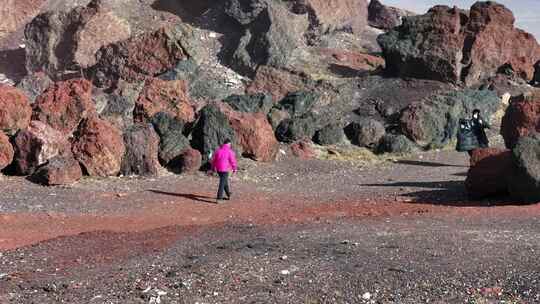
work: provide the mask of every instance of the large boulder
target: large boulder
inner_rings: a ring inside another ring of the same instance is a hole
[[[526,203],[533,203],[540,202],[540,135],[535,133],[519,139],[513,151],[514,170],[509,179],[509,189],[511,196],[520,201]]]
[[[380,29],[385,30],[389,30],[395,27],[400,25],[402,22],[402,17],[412,15],[412,13],[401,10],[397,8],[383,5],[380,1],[376,0],[371,0],[368,7],[368,21],[370,26]]]
[[[70,135],[76,130],[82,120],[96,113],[95,105],[91,98],[92,89],[92,85],[88,80],[82,79],[73,79],[67,81],[57,82],[46,90],[42,95],[38,97],[32,106],[33,110],[32,119],[45,123],[62,133]]]
[[[15,32],[20,28],[24,26],[25,23],[39,13],[41,7],[46,0],[4,0],[0,9],[0,26],[0,40],[2,40]]]
[[[37,168],[46,163],[51,159],[58,156],[67,156],[71,155],[70,144],[66,135],[44,123],[37,121],[31,121],[29,127],[17,133],[13,141],[15,152],[14,162],[16,173],[20,175],[31,175]]]
[[[320,130],[316,132],[314,140],[317,144],[325,146],[328,145],[332,145],[340,143],[345,137],[344,128],[340,125],[335,123],[331,123]]]
[[[540,47],[532,35],[514,27],[514,17],[511,11],[502,5],[492,1],[475,3],[468,13],[455,7],[435,6],[424,15],[404,18],[403,24],[380,36],[378,40],[383,50],[389,72],[398,75],[425,78],[457,83],[462,81],[469,86],[477,84],[494,75],[504,66],[509,66],[518,76],[531,81],[534,70],[533,66],[540,58]]]
[[[74,137],[72,144],[72,150],[75,157],[79,162],[86,173],[90,176],[97,176],[102,177],[118,175],[121,169],[122,160],[125,153],[125,147],[121,131],[119,130],[110,123],[95,116],[90,116],[82,121]]]
[[[15,134],[18,130],[26,128],[30,122],[32,111],[28,97],[18,89],[10,86],[0,84],[0,131],[2,131],[9,135]]]
[[[236,141],[236,137],[234,129],[232,128],[226,115],[221,110],[218,105],[213,104],[209,104],[202,109],[199,114],[199,118],[192,132],[192,147],[200,151],[202,155],[203,163],[208,162],[210,158],[209,156],[227,139],[231,140],[235,145]]]
[[[404,135],[386,134],[381,140],[378,148],[376,152],[383,153],[408,154],[414,152],[418,150],[418,146]]]
[[[354,122],[348,125],[345,129],[347,136],[352,143],[361,147],[365,147],[373,149],[377,148],[386,131],[384,125],[380,122],[376,120],[372,119],[366,119],[359,122]]]
[[[195,173],[201,168],[202,164],[202,158],[201,153],[197,150],[190,148],[188,148],[182,152],[174,162],[175,164],[175,169],[177,169],[179,173],[185,174],[190,173]]]
[[[513,165],[512,152],[507,150],[491,148],[479,149],[474,150],[470,160],[470,167],[465,184],[469,197],[475,199],[479,199],[491,196],[508,194],[508,174],[513,171]]]
[[[466,89],[461,91],[454,91],[446,94],[436,95],[420,103],[414,103],[410,105],[402,111],[400,118],[401,131],[408,137],[420,146],[428,148],[435,148],[444,146],[450,143],[452,139],[456,136],[458,128],[458,122],[460,118],[470,118],[474,109],[479,109],[483,118],[490,122],[493,115],[498,111],[501,106],[501,101],[494,91],[482,90],[474,90]]]
[[[155,32],[147,33],[133,37],[127,40],[103,47],[97,52],[96,56],[97,64],[90,69],[89,73],[97,86],[102,87],[114,87],[120,79],[130,82],[144,81],[148,77],[156,77],[170,70],[175,67],[178,61],[190,58],[195,51],[190,44],[196,41],[192,28],[186,24],[179,24],[175,26],[161,28]]]
[[[24,95],[28,96],[31,103],[35,102],[36,98],[40,95],[54,83],[45,73],[41,72],[36,72],[36,73],[29,75],[25,77],[18,83],[16,87],[26,94]]]
[[[185,122],[164,112],[160,112],[155,115],[152,120],[153,126],[160,138],[159,151],[158,155],[160,160],[163,165],[168,166],[170,162],[179,157],[186,149],[190,148],[190,142],[184,135]]]
[[[135,125],[125,130],[123,135],[126,151],[123,159],[120,174],[127,176],[133,175],[146,176],[155,176],[158,174],[160,166],[158,156],[159,145],[160,139],[150,123],[145,125]]]
[[[153,78],[147,80],[137,101],[134,112],[134,120],[140,122],[149,122],[156,113],[163,112],[167,113],[186,122],[193,122],[195,118],[195,111],[188,94],[187,82],[182,80],[165,81],[157,78]]]
[[[540,85],[540,61],[538,61],[535,65],[535,71],[534,76],[532,82],[533,85]]]
[[[2,170],[12,163],[14,156],[14,150],[11,144],[8,136],[1,131],[0,132],[0,170]]]
[[[305,115],[300,117],[294,118],[288,118],[281,121],[275,131],[276,138],[281,142],[290,143],[301,140],[312,140],[319,128],[318,127],[319,123],[317,119],[312,115]]]
[[[274,102],[277,102],[284,98],[289,93],[299,91],[305,88],[307,80],[303,76],[268,66],[259,66],[252,81],[249,85],[246,90],[248,94],[265,93],[270,94]]]
[[[274,104],[270,95],[262,93],[258,93],[251,95],[233,95],[229,96],[223,100],[226,103],[235,111],[250,113],[255,113],[259,112],[265,114],[269,113]]]
[[[238,112],[233,110],[228,106],[224,104],[221,107],[222,111],[227,117],[230,124],[235,133],[236,143],[242,151],[242,155],[253,159],[257,161],[269,162],[274,160],[278,151],[279,145],[276,139],[272,128],[267,119],[265,114],[261,112],[254,113]]]
[[[82,170],[78,162],[71,156],[64,157],[60,156],[57,156],[48,161],[45,165],[41,167],[31,176],[31,180],[40,184],[49,186],[70,185],[78,181],[82,178]]]
[[[45,72],[54,78],[58,78],[63,71],[85,69],[95,64],[95,54],[101,47],[130,38],[131,30],[127,21],[116,16],[114,12],[103,7],[100,1],[91,1],[87,7],[77,7],[70,11],[52,11],[41,14],[32,20],[25,29],[26,45],[26,67],[29,72]]]
[[[290,11],[286,4],[281,1],[251,0],[228,0],[226,6],[226,12],[242,29],[244,34],[240,39],[238,46],[232,56],[231,65],[242,74],[253,75],[259,65],[267,65],[278,68],[288,66],[291,62],[294,53],[305,47],[304,36],[309,27],[308,15],[297,15]]]
[[[503,117],[501,127],[501,134],[503,137],[507,148],[513,149],[517,143],[520,137],[526,136],[531,133],[540,132],[540,91],[533,91],[526,94],[513,97],[510,99],[510,103]]]
[[[302,91],[288,93],[279,103],[279,108],[288,112],[290,116],[294,118],[298,118],[303,116],[309,113],[313,108],[315,104],[318,100],[320,96],[318,93],[314,92]]]

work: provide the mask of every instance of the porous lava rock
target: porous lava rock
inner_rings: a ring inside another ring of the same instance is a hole
[[[14,156],[14,150],[7,135],[1,131],[0,132],[0,170],[2,170],[12,163]]]
[[[123,134],[125,149],[125,154],[123,158],[120,173],[125,176],[137,175],[138,176],[155,176],[159,174],[160,164],[158,158],[158,153],[160,140],[152,125],[153,124],[137,124],[126,129]]]
[[[513,150],[513,155],[514,169],[509,180],[509,191],[512,197],[523,203],[535,203],[540,202],[540,135],[537,133],[533,133],[519,139]]]
[[[32,175],[30,179],[35,182],[43,185],[50,186],[70,185],[78,181],[82,178],[82,170],[78,162],[71,156],[58,156],[49,160],[46,164],[41,167]]]
[[[529,93],[513,97],[510,99],[510,103],[503,117],[501,127],[501,134],[503,137],[507,148],[513,149],[517,143],[520,137],[526,136],[535,132],[540,132],[540,91],[537,90]]]
[[[14,135],[18,130],[26,128],[30,122],[32,113],[32,109],[28,97],[23,92],[16,88],[11,86],[0,84],[0,131],[2,131],[8,135]]]
[[[231,141],[235,146],[236,140],[235,132],[230,123],[227,116],[223,113],[218,105],[214,104],[209,104],[200,111],[198,120],[193,128],[191,146],[201,152],[203,163],[208,162],[212,153],[227,139]]]
[[[185,122],[164,112],[159,112],[152,118],[152,123],[160,139],[158,156],[161,162],[164,166],[168,166],[171,162],[182,154],[186,149],[190,148],[190,143],[184,134]]]
[[[508,195],[508,179],[509,175],[513,170],[513,165],[512,152],[508,150],[493,148],[487,148],[485,149],[474,149],[470,161],[470,168],[467,174],[467,178],[465,184],[469,197],[476,199],[499,195]]]

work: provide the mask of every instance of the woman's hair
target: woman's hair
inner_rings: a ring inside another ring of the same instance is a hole
[[[478,109],[474,109],[472,113],[473,115],[476,114],[480,114],[480,110]]]
[[[229,139],[225,139],[223,143],[224,144],[230,144],[231,142],[231,140]]]

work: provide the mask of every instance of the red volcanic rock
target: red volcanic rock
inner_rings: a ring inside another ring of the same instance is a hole
[[[0,84],[0,131],[3,131],[9,135],[13,135],[20,129],[26,128],[30,122],[32,111],[28,97],[20,91],[20,90],[10,86]]]
[[[507,148],[513,149],[517,143],[520,137],[523,137],[535,132],[540,132],[540,90],[535,90],[535,91],[511,98],[510,103],[502,120],[501,129],[501,134],[503,137]]]
[[[3,0],[0,9],[0,25],[0,40],[4,39],[7,36],[18,30],[19,28],[23,27],[25,23],[39,13],[39,11],[42,5],[47,0]]]
[[[269,162],[274,160],[278,151],[279,145],[275,137],[274,132],[264,113],[253,113],[239,112],[232,110],[227,104],[221,104],[220,107],[222,112],[224,113],[236,135],[236,144],[241,147],[243,151],[243,155],[258,161]]]
[[[171,69],[181,60],[188,59],[189,55],[186,50],[190,47],[183,45],[189,43],[184,41],[193,35],[192,30],[189,26],[183,24],[172,27],[164,28],[151,33],[146,33],[115,44],[104,47],[96,54],[97,64],[90,70],[95,82],[98,86],[107,87],[115,85],[120,78],[129,82],[144,81],[147,77],[153,77],[163,73]]]
[[[120,172],[122,160],[125,152],[125,147],[121,131],[120,131],[110,123],[95,116],[92,116],[83,120],[76,133],[72,145],[72,150],[76,159],[90,176],[116,176]]]
[[[465,184],[468,194],[472,198],[477,199],[497,195],[503,195],[508,193],[508,175],[513,169],[512,151],[507,150],[492,148],[487,149],[478,149],[474,150],[470,161],[471,166],[468,172]]]
[[[159,112],[165,112],[175,118],[178,118],[185,122],[190,122],[194,121],[195,117],[194,107],[189,98],[187,81],[183,80],[177,80],[169,81],[153,78],[146,81],[145,85],[136,103],[134,114],[134,120],[141,122],[149,122],[155,114]]]
[[[12,163],[14,155],[14,150],[10,142],[8,137],[4,133],[0,131],[0,170],[4,169],[6,167],[10,164]]]
[[[368,9],[368,20],[370,26],[384,30],[389,30],[401,24],[401,17],[406,16],[413,14],[396,8],[383,5],[380,1],[376,0],[371,0]]]
[[[305,87],[305,80],[300,76],[292,73],[267,66],[260,66],[257,70],[253,80],[246,90],[248,94],[265,93],[270,94],[275,102],[277,102],[285,97],[288,93],[298,91]]]
[[[32,176],[32,180],[38,183],[49,186],[65,185],[69,185],[79,181],[82,177],[82,171],[79,164],[72,156],[64,157],[59,156],[52,159],[45,165],[38,169]]]
[[[124,141],[126,149],[122,164],[121,174],[126,175],[154,176],[158,174],[160,166],[158,158],[158,154],[160,139],[158,135],[150,123],[145,125],[135,125],[124,131]]]
[[[38,97],[33,105],[33,112],[32,119],[46,123],[62,133],[70,135],[75,131],[81,120],[95,113],[95,106],[91,97],[92,85],[89,81],[82,79],[73,79],[62,82],[57,82],[46,90],[42,95]]]
[[[331,62],[332,60],[336,64],[340,66],[344,66],[355,70],[366,71],[373,71],[379,68],[384,68],[385,64],[385,60],[381,57],[368,54],[343,50],[333,49],[321,49],[320,52],[321,54],[332,58]]]
[[[316,157],[316,153],[314,149],[313,150],[312,145],[309,141],[300,140],[290,145],[290,149],[293,155],[296,157],[303,159],[312,159]]]
[[[178,164],[180,173],[195,173],[201,168],[202,164],[202,158],[201,153],[197,150],[189,148],[182,152],[178,158]]]
[[[367,1],[363,0],[304,0],[300,1],[295,1],[304,5],[303,10],[311,14],[312,19],[315,21],[315,24],[322,28],[322,32],[337,30],[345,28],[350,29],[353,33],[358,34],[362,33],[367,24],[368,14]]]
[[[32,174],[38,167],[44,164],[54,157],[59,156],[71,155],[70,144],[66,135],[39,121],[32,121],[27,129],[19,131],[14,139],[15,157],[14,162],[17,174],[24,175]]]
[[[509,67],[514,71],[515,75],[528,80],[532,79],[534,71],[534,65],[540,58],[540,48],[534,36],[514,27],[514,17],[511,11],[502,5],[492,1],[474,3],[469,13],[458,9],[445,6],[435,6],[424,15],[405,18],[402,26],[393,29],[377,38],[383,50],[389,72],[400,75],[439,80],[456,83],[463,82],[469,86],[476,85],[493,76],[502,68]]]

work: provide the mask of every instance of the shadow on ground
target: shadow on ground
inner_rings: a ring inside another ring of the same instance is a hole
[[[421,161],[405,160],[400,160],[396,161],[397,164],[408,165],[418,166],[429,167],[461,167],[468,168],[469,166],[440,163],[432,162]]]
[[[151,189],[146,191],[158,194],[172,196],[184,198],[195,201],[200,202],[208,203],[212,204],[216,204],[216,202],[212,197],[193,194],[181,193],[170,192],[159,190]]]

